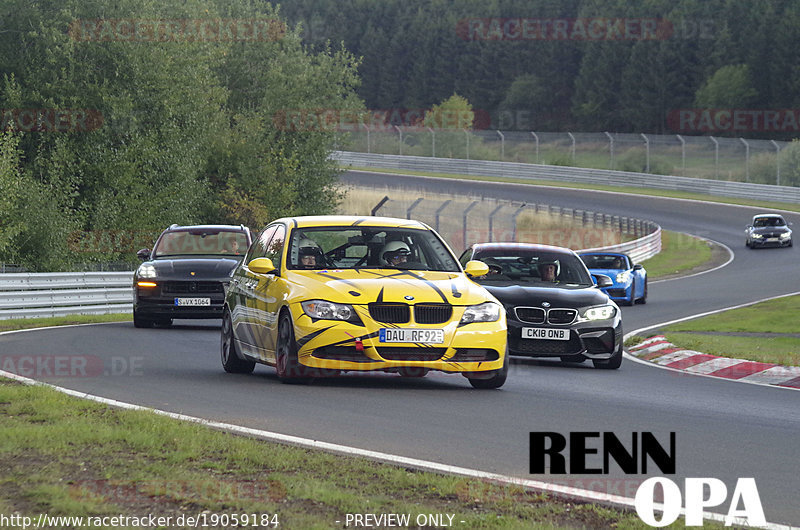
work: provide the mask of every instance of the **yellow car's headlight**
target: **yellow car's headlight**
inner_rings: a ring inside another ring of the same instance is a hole
[[[493,302],[486,302],[481,304],[466,307],[460,322],[461,324],[465,324],[475,322],[490,322],[497,321],[500,316],[500,306]]]
[[[329,320],[355,321],[359,320],[352,305],[340,304],[323,300],[309,300],[301,303],[302,308],[307,315],[314,319]]]

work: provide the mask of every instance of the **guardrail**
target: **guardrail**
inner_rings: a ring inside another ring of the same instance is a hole
[[[73,314],[103,314],[131,312],[133,300],[132,283],[133,272],[68,272],[66,273],[9,273],[0,275],[0,319],[63,316]]]
[[[561,182],[593,184],[597,185],[648,188],[662,190],[688,192],[718,196],[800,203],[800,188],[794,187],[703,179],[585,168],[491,161],[376,154],[336,151],[330,156],[344,166],[365,167],[494,177],[509,177],[532,180],[549,180]]]

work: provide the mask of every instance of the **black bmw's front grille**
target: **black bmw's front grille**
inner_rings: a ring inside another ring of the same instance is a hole
[[[438,324],[446,322],[451,319],[453,310],[451,305],[447,304],[418,304],[414,306],[414,317],[416,322],[420,324]]]
[[[577,311],[573,309],[549,309],[547,315],[548,323],[556,325],[570,324],[574,321],[577,315]]]
[[[411,348],[389,347],[379,347],[377,350],[379,355],[386,360],[409,361],[434,361],[438,360],[443,356],[447,349],[445,348]]]
[[[163,284],[162,292],[166,293],[181,294],[210,293],[220,293],[225,291],[221,282],[207,281],[168,281]]]
[[[550,324],[559,325],[571,324],[575,319],[577,315],[577,311],[573,309],[544,309],[532,307],[517,307],[515,310],[517,319],[522,322],[536,324],[542,324],[546,322]]]
[[[378,322],[389,323],[408,323],[410,320],[410,310],[408,304],[398,303],[369,303],[368,307],[371,318]]]
[[[517,319],[523,322],[538,324],[544,323],[545,319],[545,312],[543,309],[530,307],[518,307],[514,310],[516,311]]]

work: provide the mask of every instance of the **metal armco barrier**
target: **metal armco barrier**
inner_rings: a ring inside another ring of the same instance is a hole
[[[435,172],[475,176],[508,177],[535,180],[545,180],[613,186],[633,187],[688,192],[718,196],[800,203],[800,188],[795,187],[725,181],[607,170],[506,162],[360,153],[336,151],[330,156],[344,166],[348,166]]]
[[[133,272],[69,272],[67,273],[16,273],[0,274],[0,319],[61,316],[73,314],[102,314],[131,312],[133,299],[132,284]]]

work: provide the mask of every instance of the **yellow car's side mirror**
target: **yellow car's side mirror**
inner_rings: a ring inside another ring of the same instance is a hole
[[[473,277],[478,277],[486,275],[488,273],[489,269],[488,265],[478,260],[471,260],[467,262],[465,268],[465,272],[468,276]]]
[[[268,274],[273,272],[277,269],[273,264],[272,260],[269,258],[260,257],[252,260],[248,263],[248,268],[253,272],[259,274]]]

